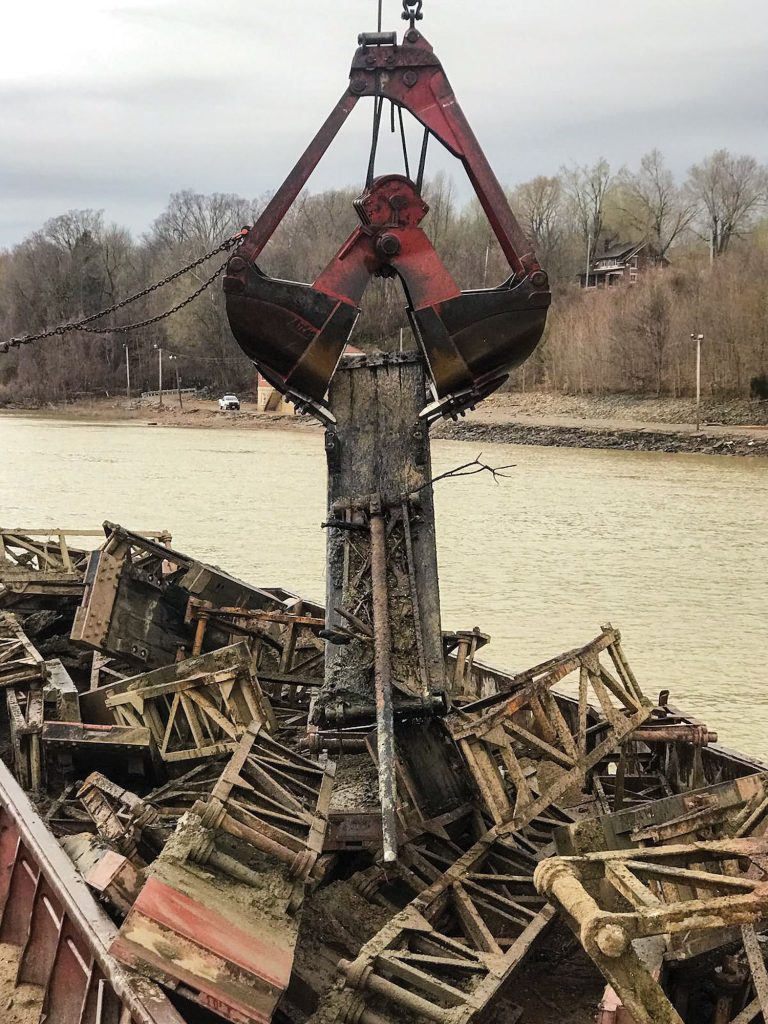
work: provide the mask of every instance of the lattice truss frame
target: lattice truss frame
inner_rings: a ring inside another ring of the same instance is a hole
[[[74,534],[59,530],[13,530],[0,528],[0,603],[13,603],[16,599],[30,595],[79,597],[82,592],[82,583],[91,548],[87,549],[73,543],[75,537],[80,541],[87,537],[105,539],[103,530],[84,531]]]
[[[47,671],[43,657],[28,638],[16,616],[6,611],[0,611],[0,688],[28,688],[32,686],[42,686],[47,678]]]
[[[125,686],[105,697],[105,705],[111,710],[117,725],[147,727],[156,743],[161,758],[168,763],[215,757],[235,749],[250,722],[256,721],[270,729],[275,725],[268,699],[262,692],[253,668],[252,657],[246,643],[236,645],[173,665],[173,678],[168,678],[170,667],[160,668],[125,681]],[[227,655],[230,664],[221,664]]]
[[[439,1021],[448,1024],[468,1024],[479,1017],[524,958],[531,946],[554,919],[554,911],[536,892],[532,879],[535,862],[530,843],[492,829],[432,882],[365,945],[354,962],[342,960],[339,966],[345,977],[347,1000],[336,1020],[347,1024],[364,1018],[359,1015],[370,1010],[373,1019],[400,1021],[404,1011],[412,1021]],[[426,858],[443,857],[447,851],[434,850],[422,858],[421,870],[431,875],[434,865],[423,868]]]
[[[312,875],[323,849],[336,767],[331,761],[320,764],[289,749],[269,734],[262,724],[254,721],[247,728],[236,751],[225,766],[211,792],[193,805],[192,812],[200,817],[203,826],[246,842],[286,863],[291,877],[306,882]]]
[[[579,857],[552,857],[540,863],[533,877],[537,890],[551,901],[620,998],[636,1024],[684,1024],[634,943],[655,939],[676,950],[677,958],[689,951],[698,952],[707,947],[699,939],[710,934],[722,945],[724,930],[740,928],[746,944],[756,950],[754,927],[768,915],[768,876],[762,864],[768,851],[768,839],[742,838],[587,854]],[[757,961],[758,952],[749,962],[760,973]],[[735,1018],[742,1024],[754,1018],[750,1017]]]
[[[187,604],[186,620],[195,625],[195,638],[192,654],[199,655],[209,624],[227,635],[231,644],[244,637],[252,650],[263,691],[268,694],[277,717],[283,727],[288,728],[303,724],[312,694],[323,682],[325,642],[317,633],[325,628],[325,616],[320,616],[317,608],[299,598],[285,599],[283,610],[269,610],[217,605],[192,597]]]
[[[650,717],[652,705],[643,695],[621,649],[619,631],[608,626],[590,643],[512,677],[509,692],[500,693],[460,706],[444,720],[445,727],[461,750],[486,809],[495,824],[510,830],[518,830],[574,787],[582,788],[590,772],[627,737]],[[568,722],[551,687],[578,672],[578,704],[574,724]],[[550,760],[564,772],[549,786],[536,788],[535,775],[521,765],[522,756]],[[616,673],[615,677],[600,660],[600,655],[609,654]]]

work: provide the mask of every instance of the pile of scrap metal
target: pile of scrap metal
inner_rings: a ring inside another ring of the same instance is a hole
[[[346,645],[343,627],[326,628],[325,609],[280,589],[253,587],[168,547],[168,535],[143,536],[108,523],[100,549],[75,555],[62,534],[55,551],[32,532],[3,534],[0,683],[6,691],[5,757],[40,814],[29,830],[49,829],[113,921],[107,956],[163,990],[181,1020],[361,1024],[579,1021],[606,1024],[743,1024],[768,1019],[768,988],[761,931],[768,916],[768,778],[755,763],[720,750],[707,727],[671,707],[665,693],[654,706],[643,694],[622,650],[619,632],[607,625],[592,642],[518,674],[507,674],[477,663],[476,653],[489,639],[477,629],[444,634],[446,695],[441,701],[400,703],[394,722],[394,819],[383,805],[377,728],[349,703],[320,718],[314,709],[324,678],[326,641]],[[32,887],[27,907],[16,866],[0,880],[0,939],[43,950]],[[2,840],[8,826],[0,820],[0,844],[15,865],[32,839]],[[45,622],[60,633],[64,621],[70,636],[47,657]],[[83,1002],[60,1022],[113,1019],[87,1014]],[[349,634],[366,638],[369,624],[348,615]],[[0,780],[0,814],[11,802],[4,775]]]

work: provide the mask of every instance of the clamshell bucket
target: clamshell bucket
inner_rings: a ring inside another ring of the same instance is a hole
[[[500,383],[512,369],[522,364],[534,351],[542,336],[551,299],[549,291],[534,288],[527,280],[515,287],[503,286],[499,289],[467,291],[438,305],[409,311],[410,321],[424,353],[437,397],[441,398],[470,389],[483,392],[484,385],[494,380]]]
[[[408,297],[407,312],[429,369],[436,403],[424,410],[425,415],[456,415],[498,387],[511,370],[529,357],[542,336],[550,297],[547,278],[474,134],[433,49],[412,23],[400,44],[395,33],[362,33],[352,64],[348,88],[230,261],[224,282],[229,320],[234,336],[265,377],[298,405],[328,420],[323,398],[357,317],[360,299],[371,276],[400,277]],[[258,258],[360,98],[373,97],[378,107],[367,189],[355,205],[362,222],[312,285],[269,279],[257,266]],[[419,225],[429,208],[420,194],[427,140],[435,136],[463,165],[511,271],[507,281],[496,289],[461,291]],[[391,175],[373,180],[375,146],[383,100],[408,111],[424,126],[425,138],[416,184],[406,176]]]
[[[358,315],[356,307],[315,289],[311,285],[269,278],[253,265],[236,256],[230,261],[224,283],[228,318],[234,336],[240,346],[275,386],[319,403],[323,398]]]

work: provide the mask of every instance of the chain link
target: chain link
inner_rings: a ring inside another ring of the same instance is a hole
[[[402,16],[403,20],[408,20],[412,29],[415,27],[415,22],[423,19],[422,7],[423,5],[423,0],[403,0],[403,11]]]
[[[136,329],[157,323],[173,315],[190,303],[205,291],[224,271],[229,260],[229,256],[203,284],[177,304],[161,313],[141,321],[115,327],[97,328],[86,326],[94,321],[123,308],[173,282],[207,261],[217,254],[238,248],[245,240],[250,228],[242,228],[239,232],[189,264],[137,293],[99,312],[36,334],[12,338],[8,341],[0,344],[0,352],[7,352],[13,347],[17,347],[55,336],[62,336],[73,331],[99,335],[127,333]]]

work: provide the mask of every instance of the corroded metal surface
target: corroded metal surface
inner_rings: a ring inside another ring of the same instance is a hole
[[[7,769],[0,763],[0,850],[4,869],[0,875],[0,941],[22,946],[19,981],[44,986],[43,1014],[55,1024],[90,1024],[95,1021],[119,1020],[128,1024],[183,1024],[183,1019],[158,987],[121,966],[107,951],[118,930],[96,903],[87,886]]]
[[[722,931],[737,925],[750,929],[768,915],[768,880],[756,861],[768,854],[767,839],[731,839],[630,851],[611,851],[569,858],[553,857],[538,865],[534,878],[536,888],[553,902],[638,1024],[683,1024],[682,1019],[640,957],[634,944],[651,938],[684,936],[687,943],[700,932]],[[677,957],[685,953],[678,947]]]

